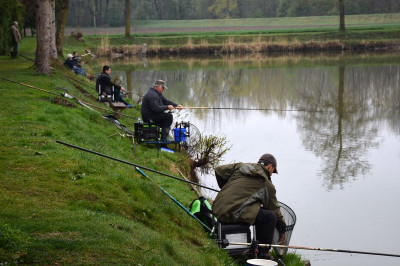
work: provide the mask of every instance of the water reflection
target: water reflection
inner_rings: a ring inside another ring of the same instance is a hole
[[[191,58],[187,59],[176,58],[148,60],[144,66],[142,61],[127,62],[121,61],[114,63],[114,73],[122,76],[130,89],[140,98],[156,79],[165,79],[170,88],[167,92],[167,97],[186,106],[253,108],[280,109],[278,116],[284,119],[288,114],[287,110],[296,109],[309,111],[290,113],[294,115],[303,145],[307,151],[311,151],[323,161],[318,174],[323,177],[323,185],[328,190],[342,188],[345,183],[368,174],[372,164],[368,160],[368,151],[379,146],[379,128],[386,122],[396,134],[400,134],[399,108],[400,96],[400,65],[392,62],[398,61],[398,55],[388,54],[369,55],[364,58],[359,55],[337,55],[284,56],[270,57],[263,55],[237,57],[233,56],[200,60]],[[206,119],[211,126],[217,126],[221,129],[226,128],[227,121],[236,121],[245,120],[252,113],[246,112],[225,112],[197,110],[195,116]],[[128,71],[115,71],[125,67],[117,67],[118,63],[132,65]],[[266,117],[271,112],[265,111]]]

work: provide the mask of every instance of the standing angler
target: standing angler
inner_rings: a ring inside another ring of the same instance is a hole
[[[171,113],[164,111],[170,110],[170,111],[176,108],[181,111],[182,106],[171,101],[166,98],[162,95],[167,88],[165,81],[161,80],[157,80],[151,88],[147,92],[144,96],[142,101],[141,112],[142,118],[144,122],[149,122],[151,121],[158,126],[162,128],[161,137],[161,141],[167,141],[171,125],[173,121],[173,117]],[[166,147],[166,143],[161,146]]]
[[[19,31],[18,28],[18,22],[16,21],[14,21],[12,26],[11,27],[11,38],[12,42],[13,50],[11,53],[11,57],[14,58],[17,56],[18,52],[19,41],[21,40],[21,36]]]
[[[276,190],[271,180],[272,173],[277,173],[277,161],[273,155],[268,153],[261,156],[258,163],[237,163],[219,166],[214,169],[218,184],[221,190],[218,194],[213,204],[213,212],[220,221],[224,223],[245,223],[256,226],[256,236],[258,241],[262,244],[272,244],[275,227],[279,233],[278,243],[284,244],[285,240],[285,229],[286,225],[276,197]],[[269,248],[260,248],[260,257],[269,259]]]

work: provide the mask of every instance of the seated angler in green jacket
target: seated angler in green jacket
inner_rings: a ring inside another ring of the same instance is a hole
[[[220,221],[224,223],[245,223],[256,226],[256,237],[260,244],[272,244],[275,227],[279,233],[278,244],[284,244],[285,240],[285,229],[286,225],[280,210],[276,196],[276,190],[271,180],[272,173],[278,173],[277,168],[277,162],[274,156],[270,154],[265,154],[260,157],[258,163],[237,163],[219,166],[214,169],[218,184],[221,189],[213,203],[213,212]],[[269,248],[260,248],[260,258],[269,258]]]

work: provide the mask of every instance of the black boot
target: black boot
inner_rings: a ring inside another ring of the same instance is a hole
[[[169,137],[168,139],[170,128],[162,128],[161,135],[161,141],[164,142],[165,142],[169,141]],[[163,143],[161,146],[161,147],[166,148],[167,148],[167,144],[165,143]]]

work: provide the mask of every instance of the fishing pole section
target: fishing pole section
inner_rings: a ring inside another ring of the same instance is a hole
[[[290,112],[324,112],[320,110],[316,110],[296,109],[287,109],[267,108],[251,108],[231,107],[182,107],[182,109],[194,110],[198,109],[217,110],[234,110],[253,111],[271,111]]]
[[[212,229],[210,228],[205,224],[198,218],[194,215],[185,207],[160,186],[152,179],[142,171],[139,167],[135,167],[136,170],[142,175],[157,185],[168,197],[172,200],[182,209],[193,218],[199,222],[205,229],[211,232],[212,232]]]
[[[144,169],[158,174],[172,178],[177,180],[195,185],[201,187],[217,192],[219,192],[219,190],[199,184],[198,183],[183,179],[160,171],[143,166],[141,166],[137,164],[123,160],[104,154],[84,148],[58,140],[56,142],[63,145],[83,151],[99,156],[119,162]]]
[[[109,111],[111,111],[107,108],[101,107],[94,104],[93,104],[86,102],[80,100],[75,97],[72,96],[65,92],[61,93],[57,93],[47,90],[31,85],[24,83],[12,80],[7,78],[1,77],[0,76],[1,79],[14,83],[28,87],[34,89],[44,92],[54,95],[59,96],[61,96],[65,98],[77,101],[79,104],[92,110],[93,110],[91,107],[102,110]],[[136,120],[137,120],[137,118],[124,114],[120,113],[117,115],[119,115]]]
[[[357,254],[372,255],[383,256],[396,257],[400,257],[400,254],[379,253],[375,252],[349,250],[338,249],[326,248],[310,247],[300,246],[282,245],[272,244],[258,244],[259,247],[275,248],[290,249],[295,249],[310,250],[315,251],[336,252],[346,253]],[[220,244],[227,245],[232,245],[249,246],[253,245],[252,243],[232,242],[230,242],[225,239],[224,241],[220,241]]]

